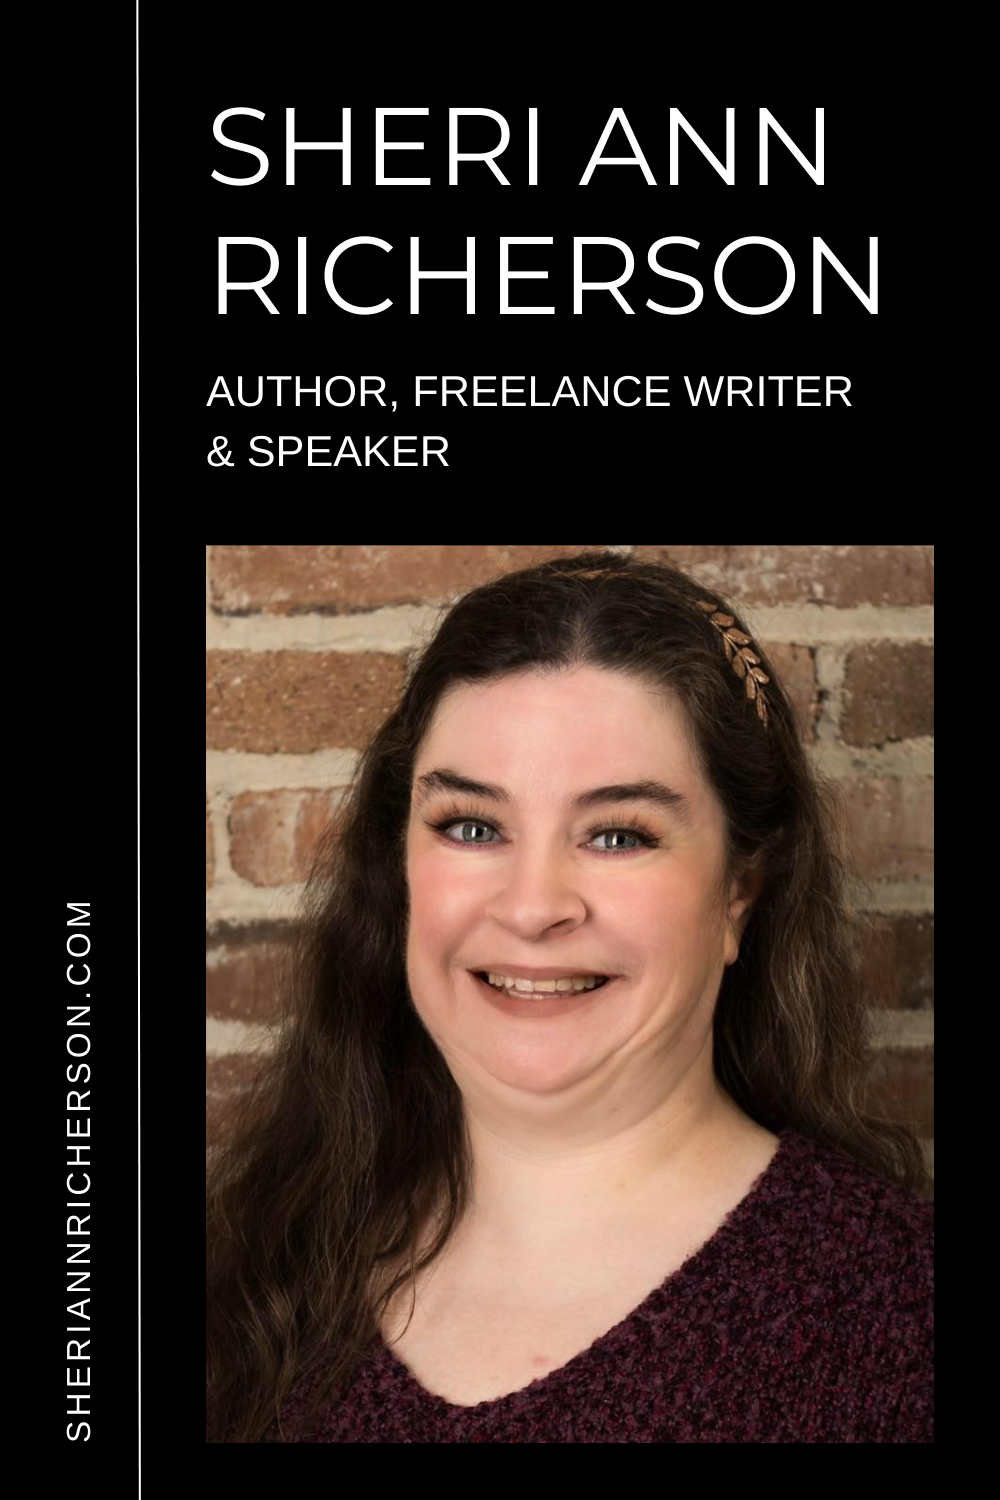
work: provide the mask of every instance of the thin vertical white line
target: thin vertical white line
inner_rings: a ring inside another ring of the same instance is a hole
[[[135,0],[135,144],[136,157],[136,776],[137,851],[137,893],[140,891],[141,850],[139,816],[141,789],[139,759],[139,173],[138,173],[138,0]],[[138,1489],[141,1500],[141,1044],[140,1045],[141,983],[141,925],[139,920],[141,897],[137,894],[137,1401],[138,1401]]]

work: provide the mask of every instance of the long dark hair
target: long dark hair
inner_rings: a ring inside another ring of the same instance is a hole
[[[930,1180],[915,1128],[881,1109],[877,1051],[860,969],[871,920],[849,902],[849,888],[864,889],[845,846],[836,791],[809,761],[775,668],[754,643],[767,684],[765,725],[750,686],[732,670],[717,626],[698,605],[707,600],[745,629],[730,602],[677,568],[591,550],[497,577],[448,605],[428,642],[410,659],[401,699],[368,740],[336,818],[319,841],[286,960],[275,1046],[258,1059],[246,1090],[233,1096],[222,1123],[222,1140],[209,1162],[207,1198],[207,1371],[208,1441],[263,1442],[295,1381],[313,1372],[311,1414],[340,1391],[370,1351],[392,1294],[441,1252],[469,1203],[470,1153],[459,1089],[412,1005],[407,985],[405,844],[414,761],[445,691],[522,672],[555,673],[586,666],[618,671],[681,702],[699,769],[725,810],[726,840],[720,891],[750,867],[767,870],[733,963],[725,968],[714,1016],[714,1065],[720,1083],[748,1117],[775,1133],[787,1125],[841,1150],[885,1179],[930,1197]]]

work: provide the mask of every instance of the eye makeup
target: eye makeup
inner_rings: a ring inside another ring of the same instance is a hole
[[[602,834],[624,834],[633,836],[639,841],[636,849],[609,849],[592,851],[600,856],[619,858],[661,846],[662,839],[656,835],[640,820],[631,816],[617,818],[614,822],[596,824],[588,830],[586,836],[588,841]],[[424,819],[425,825],[444,838],[446,842],[465,849],[491,846],[487,844],[446,838],[449,828],[461,823],[478,823],[500,833],[505,834],[503,826],[494,818],[488,817],[478,809],[454,807],[440,818]]]

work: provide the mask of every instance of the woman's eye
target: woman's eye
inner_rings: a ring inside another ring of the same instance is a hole
[[[446,826],[445,832],[449,832],[451,828],[458,827],[465,828],[472,827],[482,829],[487,829],[492,832],[495,832],[490,825],[469,820],[463,820]],[[486,841],[482,839],[470,839],[468,840],[464,839],[454,841],[473,843],[481,843]]]
[[[593,836],[596,838],[612,837],[620,841],[622,839],[633,839],[638,846],[641,836],[634,831],[621,829],[609,829],[600,831]],[[617,848],[627,850],[627,846],[624,846],[619,842]],[[616,852],[613,848],[605,852]]]
[[[658,845],[660,839],[639,829],[611,826],[590,832],[587,839],[588,845],[601,838],[615,838],[617,845],[598,848],[595,852],[609,856],[629,854]],[[499,830],[484,818],[458,818],[447,818],[430,826],[445,837],[448,841],[469,848],[480,846],[488,847],[500,841],[500,838],[458,838],[450,836],[454,828],[474,828],[492,834],[498,834]],[[629,845],[622,840],[632,840]]]

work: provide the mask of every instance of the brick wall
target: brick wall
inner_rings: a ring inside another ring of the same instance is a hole
[[[207,1133],[212,1144],[214,1104],[238,1084],[249,1053],[267,1043],[275,1011],[274,970],[317,835],[335,811],[358,749],[400,688],[408,652],[430,628],[437,606],[496,573],[601,543],[566,546],[208,546],[207,550]],[[619,551],[674,563],[732,597],[771,656],[793,701],[809,753],[838,781],[849,835],[863,874],[876,890],[878,927],[865,971],[870,993],[889,1004],[880,1043],[880,1080],[888,1101],[916,1121],[933,1168],[933,546],[689,546],[629,544]]]

